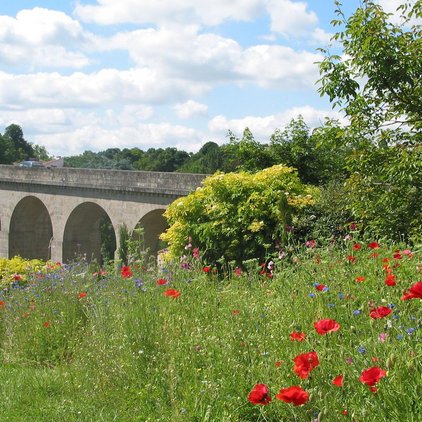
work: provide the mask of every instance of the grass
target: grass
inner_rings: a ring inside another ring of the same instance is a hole
[[[422,419],[420,404],[422,384],[420,330],[421,318],[421,299],[401,301],[402,292],[421,279],[419,253],[393,258],[394,249],[380,247],[377,258],[365,244],[356,252],[350,245],[345,248],[307,249],[299,256],[296,264],[290,260],[278,261],[273,279],[257,274],[244,274],[223,280],[203,272],[200,262],[195,262],[190,270],[169,269],[159,273],[155,270],[135,270],[131,278],[113,275],[97,278],[82,263],[66,267],[20,288],[6,289],[0,297],[4,304],[0,309],[0,413],[4,421],[312,421],[354,420],[359,421],[418,421]],[[300,378],[292,371],[294,356],[312,351],[317,352],[320,363],[305,380]],[[300,407],[275,399],[278,390],[298,384],[310,394],[309,401]],[[388,372],[377,384],[378,390],[375,394],[359,380],[362,371],[376,365]],[[257,383],[268,384],[273,400],[266,407],[248,402],[248,394]],[[341,328],[322,337],[314,328],[314,322],[326,318],[337,320]],[[391,307],[391,314],[381,319],[370,319],[369,310],[379,306]],[[387,265],[396,276],[397,286],[385,286],[386,269]],[[294,331],[307,333],[304,342],[291,341],[289,334]],[[333,386],[332,379],[339,374],[344,375],[344,387]],[[171,287],[182,293],[176,298],[168,297],[163,293]],[[156,285],[159,278],[169,280],[167,285]],[[316,288],[317,283],[327,285],[324,292]],[[346,258],[351,254],[357,259],[353,264]],[[359,275],[366,278],[360,283],[354,281]]]

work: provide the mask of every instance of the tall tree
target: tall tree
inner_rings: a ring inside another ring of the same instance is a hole
[[[348,20],[342,11],[340,2],[336,1],[338,19],[332,23],[342,29],[332,37],[343,47],[342,55],[331,55],[328,50],[321,50],[327,55],[320,64],[321,80],[320,94],[328,95],[334,106],[341,106],[350,122],[347,130],[349,139],[353,140],[354,149],[348,159],[348,168],[351,174],[346,185],[349,203],[355,217],[363,222],[369,231],[377,235],[396,239],[411,238],[421,241],[422,219],[422,201],[420,201],[422,185],[422,55],[421,26],[417,24],[422,19],[422,0],[406,1],[398,8],[399,22],[395,20],[373,1],[362,0],[362,4]]]
[[[329,50],[321,49],[325,56],[324,60],[319,64],[321,75],[319,91],[321,95],[328,95],[334,106],[340,106],[350,119],[351,127],[363,140],[367,137],[382,143],[406,139],[421,140],[422,118],[422,45],[421,36],[422,0],[406,1],[396,10],[400,17],[400,22],[396,23],[390,14],[386,13],[381,6],[370,0],[362,0],[362,4],[348,20],[342,10],[340,1],[336,0],[338,18],[332,22],[334,26],[343,28],[333,36],[333,40],[341,45],[343,50],[341,55],[332,55]]]

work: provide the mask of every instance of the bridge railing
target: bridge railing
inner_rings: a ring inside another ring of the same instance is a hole
[[[0,165],[0,185],[20,184],[41,185],[71,187],[93,189],[101,189],[134,192],[139,192],[158,193],[172,195],[185,195],[194,190],[199,186],[206,175],[201,174],[154,172],[140,171],[118,170],[67,168],[25,168],[16,166],[4,165]]]

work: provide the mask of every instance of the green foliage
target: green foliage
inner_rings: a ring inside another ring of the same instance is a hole
[[[373,146],[371,150],[365,149],[356,151],[350,162],[352,173],[346,184],[347,195],[352,213],[367,226],[367,230],[374,235],[397,240],[410,239],[421,240],[422,224],[422,145],[408,146],[398,146],[381,148]]]
[[[34,276],[26,289],[2,290],[0,314],[0,412],[3,421],[162,421],[188,422],[199,421],[246,422],[267,421],[335,421],[353,419],[366,422],[387,421],[419,421],[421,413],[421,386],[420,299],[400,301],[403,291],[420,279],[416,264],[421,260],[420,252],[414,251],[413,256],[402,254],[394,273],[399,281],[396,286],[385,286],[384,258],[388,258],[393,269],[395,249],[406,249],[405,245],[380,246],[377,257],[371,257],[373,251],[363,244],[358,252],[353,247],[355,239],[336,248],[302,250],[294,264],[278,261],[273,279],[255,274],[234,275],[223,283],[197,269],[185,270],[169,267],[165,274],[154,271],[138,271],[131,279],[109,274],[93,275],[86,266],[76,263],[41,279]],[[301,353],[316,352],[320,362],[307,379],[301,379],[293,372],[293,359]],[[309,401],[300,406],[282,402],[275,397],[279,390],[298,384],[310,394]],[[248,395],[256,383],[267,383],[273,401],[266,406],[254,405],[248,401]],[[363,370],[377,365],[388,374],[376,384],[376,395],[359,380]],[[339,330],[320,337],[313,324],[323,318],[333,319],[341,325]],[[372,307],[391,306],[391,314],[381,319],[372,319],[369,314]],[[294,331],[306,333],[305,341],[291,341],[290,334]],[[163,294],[169,288],[177,289],[181,294],[176,300]],[[344,387],[334,386],[331,381],[341,373],[344,377]],[[315,283],[327,285],[326,291],[316,290]],[[167,278],[167,285],[157,285],[157,278]],[[351,264],[345,256],[355,255],[355,263]],[[359,275],[366,278],[361,284],[354,281]]]
[[[320,63],[321,80],[320,95],[328,95],[334,106],[341,106],[351,122],[343,132],[345,136],[341,141],[349,147],[346,167],[350,174],[346,184],[346,198],[353,216],[363,223],[367,232],[393,239],[420,237],[421,223],[421,202],[422,174],[421,159],[422,111],[421,102],[422,94],[421,27],[416,24],[422,16],[422,1],[404,2],[399,8],[400,22],[395,24],[379,5],[372,1],[366,0],[348,20],[342,12],[340,2],[336,1],[338,18],[333,24],[344,27],[332,37],[343,46],[342,56],[330,54],[328,50],[323,50],[327,57]]]
[[[338,142],[344,138],[344,131],[336,121],[331,120],[327,120],[324,125],[314,130],[311,135],[309,128],[304,121],[302,116],[298,116],[297,120],[293,118],[283,131],[277,130],[271,137],[271,141],[269,151],[275,163],[282,163],[297,169],[300,178],[303,183],[318,185],[324,185],[330,181],[345,177],[347,173],[345,169],[346,159],[348,152],[348,145],[344,142]]]
[[[339,42],[343,48],[343,56],[331,55],[328,50],[321,50],[327,55],[320,64],[321,82],[320,95],[328,95],[334,106],[340,106],[350,119],[353,130],[361,136],[369,136],[373,139],[381,140],[384,135],[384,128],[394,124],[406,127],[409,137],[422,129],[422,63],[420,59],[422,50],[421,27],[416,21],[422,17],[422,1],[404,2],[399,8],[402,22],[392,23],[390,15],[383,11],[381,6],[370,0],[365,0],[352,16],[347,20],[342,11],[340,2],[336,1],[339,19],[334,23],[343,25],[343,29],[336,33],[333,38],[335,42]],[[416,20],[412,27],[412,19]]]
[[[214,261],[222,258],[226,261],[235,260],[240,266],[244,260],[257,257],[263,258],[275,250],[276,245],[283,241],[285,225],[290,219],[289,214],[293,214],[303,207],[312,203],[312,189],[302,184],[293,168],[277,165],[254,174],[243,172],[226,174],[218,173],[205,179],[202,187],[185,197],[175,200],[164,213],[171,227],[160,237],[170,244],[170,251],[173,256],[181,255],[189,238],[192,238],[192,243],[203,251],[207,260]]]

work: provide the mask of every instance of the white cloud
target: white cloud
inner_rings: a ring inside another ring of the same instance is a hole
[[[289,0],[268,0],[268,9],[271,19],[271,30],[284,36],[302,36],[310,32],[318,22],[318,16],[313,12],[308,10],[308,6],[306,2],[296,2]]]
[[[0,16],[0,63],[11,65],[21,65],[32,67],[61,67],[82,68],[90,63],[89,58],[79,50],[83,44],[89,44],[89,35],[85,33],[79,23],[62,12],[38,8],[20,11],[15,18],[7,16]]]
[[[186,119],[196,116],[206,116],[208,109],[208,105],[204,104],[191,100],[184,103],[179,103],[174,106],[174,110],[176,114],[179,118]]]
[[[277,45],[257,45],[244,49],[235,40],[210,33],[199,33],[198,26],[171,26],[158,29],[146,29],[116,34],[109,42],[103,42],[103,49],[119,49],[128,51],[137,66],[157,69],[164,76],[189,80],[193,83],[198,82],[205,84],[235,82],[242,84],[246,82],[257,83],[262,86],[272,86],[289,88],[303,86],[312,86],[318,77],[318,71],[314,63],[322,58],[317,54],[305,51],[296,51],[289,47]]]
[[[104,69],[88,74],[77,72],[65,77],[57,73],[40,73],[24,75],[12,75],[0,71],[0,102],[4,108],[23,108],[32,106],[51,107],[100,106],[117,102],[128,103],[162,103],[185,97],[195,97],[205,90],[201,85],[175,79],[165,78],[153,69],[133,69],[125,71],[121,71],[114,69]]]
[[[325,117],[329,117],[344,121],[343,117],[340,113],[329,110],[321,110],[308,106],[294,107],[274,115],[262,116],[248,116],[236,119],[229,119],[222,115],[217,116],[210,120],[208,126],[211,133],[221,139],[227,134],[228,130],[239,136],[241,135],[246,127],[250,129],[256,139],[265,142],[269,139],[276,129],[281,129],[287,125],[291,119],[296,118],[301,114],[308,127],[313,128],[319,126],[324,123]]]
[[[133,23],[144,24],[155,23],[159,25],[177,22],[183,24],[195,22],[207,25],[217,25],[229,19],[246,21],[256,18],[264,9],[265,0],[215,0],[211,2],[194,0],[144,0],[140,1],[136,0],[97,0],[97,5],[78,3],[75,9],[76,15],[85,21],[106,25],[118,23]]]

